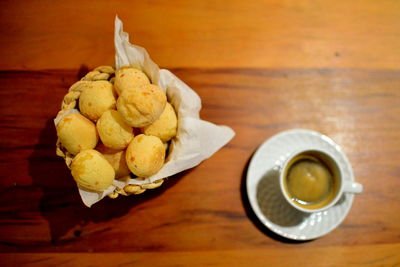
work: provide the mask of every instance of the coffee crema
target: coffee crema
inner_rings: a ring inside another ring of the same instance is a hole
[[[298,206],[308,209],[319,209],[329,204],[336,196],[339,186],[338,170],[333,165],[326,156],[317,152],[307,152],[296,156],[289,162],[285,171],[285,190],[291,200]]]

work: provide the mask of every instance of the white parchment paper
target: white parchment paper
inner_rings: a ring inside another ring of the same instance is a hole
[[[199,119],[199,113],[201,106],[201,101],[198,95],[187,85],[169,71],[164,69],[160,69],[150,58],[147,52],[144,48],[129,43],[129,35],[123,31],[123,23],[117,16],[115,19],[115,33],[114,40],[116,52],[115,59],[116,68],[129,65],[134,66],[144,71],[151,80],[153,84],[156,84],[166,92],[168,99],[174,107],[177,112],[178,118],[178,128],[177,135],[171,142],[172,149],[167,159],[167,161],[159,172],[145,180],[133,179],[126,181],[121,181],[115,180],[113,184],[106,190],[102,192],[91,192],[79,187],[79,191],[84,204],[89,207],[114,191],[116,187],[122,188],[127,184],[144,184],[168,177],[195,166],[211,156],[232,139],[234,135],[234,131],[230,128],[226,126],[218,126],[209,122]]]

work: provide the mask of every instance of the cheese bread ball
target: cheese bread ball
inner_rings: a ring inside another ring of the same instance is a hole
[[[106,159],[111,165],[114,169],[115,173],[115,178],[119,178],[127,176],[131,173],[127,165],[126,160],[126,151],[116,150],[108,148],[102,144],[99,144],[96,148],[96,150],[100,152]]]
[[[149,136],[141,134],[135,137],[129,145],[126,152],[126,159],[128,166],[132,173],[139,177],[147,177],[151,176],[156,173],[160,170],[164,163],[165,157],[165,149],[163,144],[161,140],[157,137],[153,136]]]
[[[142,85],[146,84],[150,84],[150,82],[148,78],[145,73],[142,72],[142,71],[135,68],[129,67],[123,67],[116,71],[115,76],[114,87],[119,96],[124,90],[129,89],[133,89]]]
[[[71,169],[72,175],[77,183],[77,184],[86,189],[96,191],[102,191],[108,188],[113,182],[115,176],[115,172],[113,168],[110,163],[106,160],[102,154],[95,150],[91,149],[81,151],[73,160],[71,165]]]
[[[102,81],[94,81],[86,84],[79,98],[79,108],[82,114],[94,121],[97,121],[106,110],[115,109],[116,103],[112,84],[110,82],[101,80]]]
[[[117,104],[117,109],[128,124],[133,127],[143,127],[149,125],[159,118],[163,111],[167,102],[166,95],[158,86],[150,84],[146,85],[143,85],[134,89],[129,89],[123,91],[118,99]]]
[[[66,148],[68,152],[74,155],[79,153],[81,150],[90,149],[94,148],[98,141],[98,137],[94,123],[85,117],[78,113],[71,113],[60,120],[56,127],[58,137],[62,145]]]
[[[146,127],[142,128],[143,133],[147,135],[151,135],[159,137],[163,142],[167,142],[175,136],[176,136],[177,130],[177,117],[175,113],[175,111],[171,104],[167,102],[164,110],[160,117],[154,122]]]
[[[104,145],[111,148],[118,149],[122,149],[126,148],[131,141],[133,137],[133,129],[125,122],[120,114],[115,110],[109,110],[104,112],[98,121],[96,125],[100,138]]]

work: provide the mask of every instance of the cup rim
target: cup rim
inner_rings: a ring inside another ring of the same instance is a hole
[[[300,149],[295,151],[286,157],[285,161],[281,164],[280,168],[279,179],[279,183],[281,192],[285,199],[291,206],[300,211],[307,213],[313,213],[320,212],[326,210],[330,208],[338,202],[343,193],[343,172],[342,168],[338,162],[333,155],[333,154],[326,150],[318,148],[307,148],[305,149]],[[290,199],[286,192],[285,187],[284,181],[285,179],[284,175],[284,171],[287,165],[290,161],[292,159],[296,156],[300,154],[307,152],[316,152],[321,153],[330,158],[337,168],[339,173],[339,177],[340,183],[338,190],[334,199],[326,205],[320,208],[316,209],[307,209],[297,205]]]

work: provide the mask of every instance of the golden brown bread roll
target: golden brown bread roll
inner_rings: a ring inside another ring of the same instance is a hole
[[[93,122],[78,113],[72,113],[62,118],[56,126],[57,134],[62,146],[66,148],[68,152],[74,155],[79,153],[81,150],[90,149],[94,148],[98,141],[98,137],[97,133],[96,128]]]
[[[149,136],[141,134],[135,137],[129,145],[126,152],[126,159],[128,166],[132,173],[139,177],[147,177],[151,176],[156,173],[160,170],[164,163],[165,157],[165,149],[163,144],[161,140],[157,137],[153,136]]]
[[[98,121],[96,125],[100,138],[104,145],[111,148],[118,149],[122,149],[126,148],[131,141],[133,137],[133,129],[125,122],[120,114],[115,110],[109,110],[104,112]]]
[[[81,151],[73,160],[71,166],[71,173],[78,185],[86,189],[96,191],[102,191],[108,188],[113,182],[115,176],[115,172],[113,168],[109,162],[104,158],[101,153],[95,150],[91,149]]]
[[[148,84],[132,89],[124,90],[118,99],[117,104],[117,109],[128,124],[133,127],[143,127],[148,125],[152,123],[159,118],[163,111],[165,107],[167,101],[165,93],[157,86],[152,84]]]
[[[175,136],[176,136],[177,130],[177,117],[175,113],[175,111],[171,104],[167,102],[164,110],[160,117],[154,122],[146,127],[142,128],[143,133],[147,135],[151,135],[159,137],[163,142],[167,142]]]
[[[96,150],[100,152],[106,159],[111,165],[114,169],[115,173],[115,178],[120,178],[128,176],[130,173],[130,171],[127,165],[126,160],[126,152],[123,150],[117,150],[109,148],[100,143],[96,148]]]
[[[116,103],[112,84],[110,82],[101,80],[102,81],[95,81],[85,84],[82,92],[79,98],[79,108],[82,114],[94,121],[97,121],[106,110],[115,109]]]
[[[115,89],[119,96],[124,90],[129,89],[133,89],[142,85],[146,84],[150,84],[150,82],[148,78],[145,73],[142,72],[142,71],[135,68],[129,67],[122,67],[116,71],[115,77],[114,84]]]

